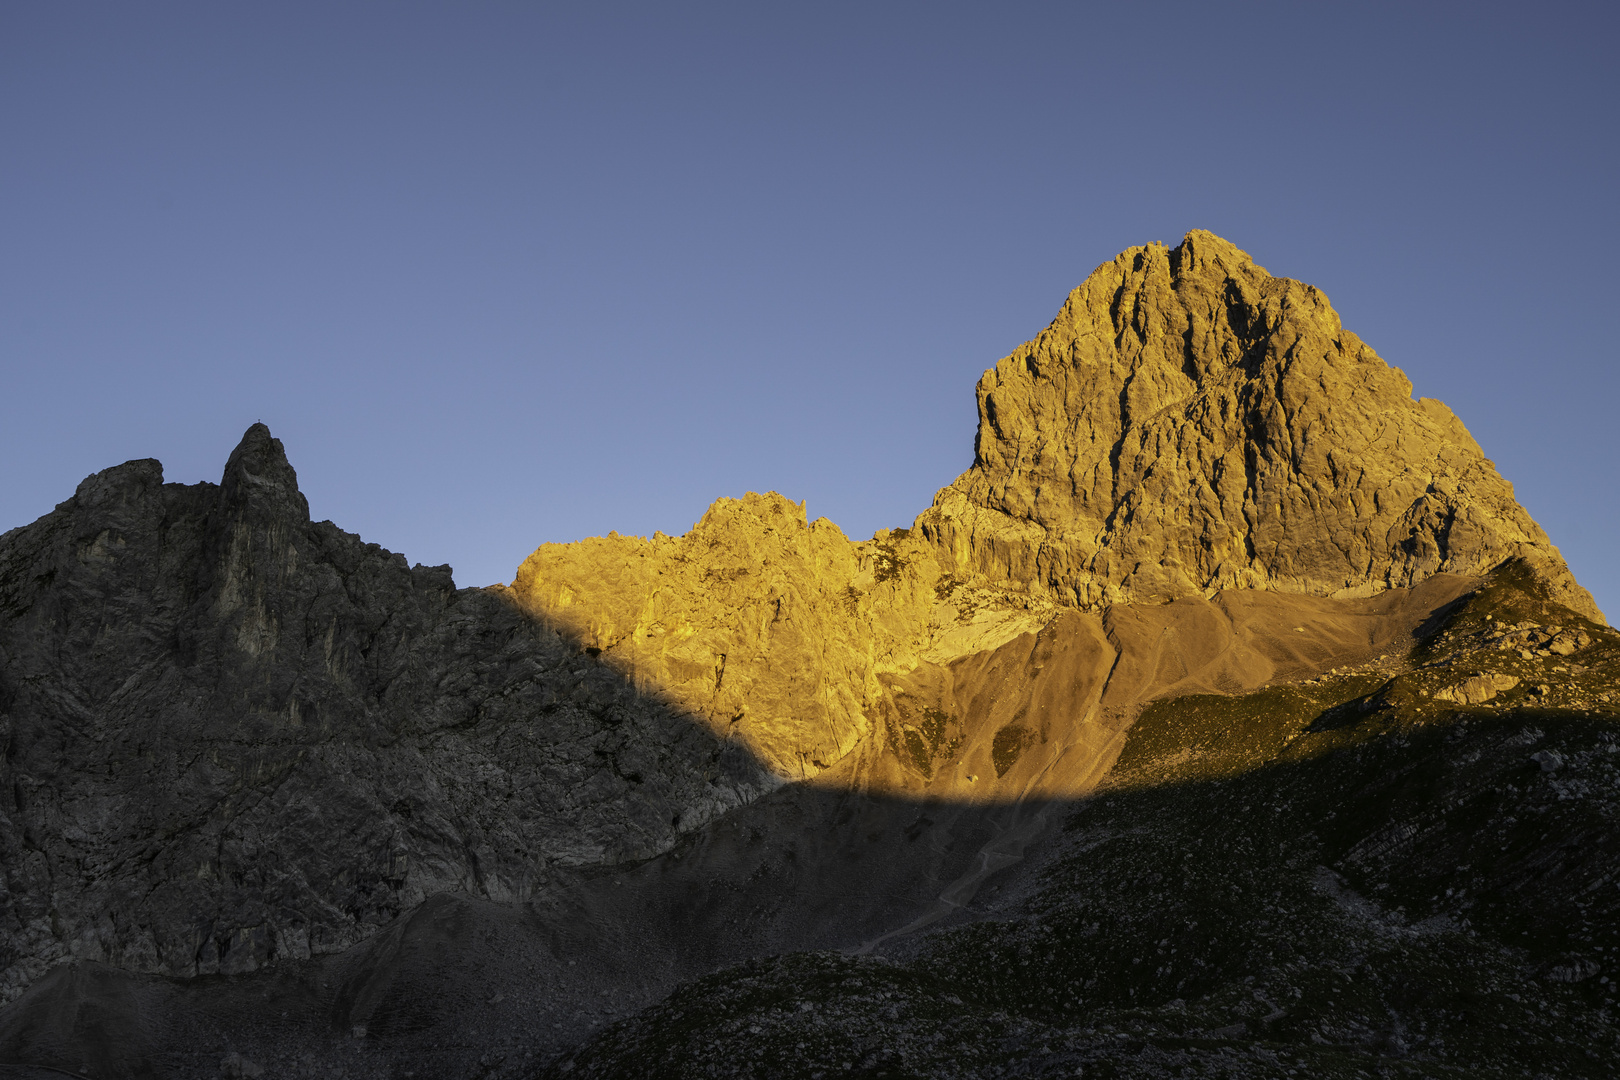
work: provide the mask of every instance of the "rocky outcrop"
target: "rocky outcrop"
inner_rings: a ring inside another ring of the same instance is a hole
[[[990,582],[1042,592],[1079,607],[1162,600],[1226,589],[1259,589],[1327,596],[1356,596],[1414,584],[1436,573],[1479,575],[1515,556],[1532,560],[1568,607],[1601,622],[1596,607],[1458,419],[1438,400],[1412,399],[1410,382],[1343,326],[1325,296],[1310,285],[1271,276],[1236,247],[1206,232],[1192,232],[1174,250],[1158,245],[1128,249],[1074,290],[1050,327],[989,370],[977,385],[980,417],[974,466],[939,495],[917,524],[943,548],[945,559]]]
[[[1519,679],[1511,675],[1490,673],[1466,678],[1454,684],[1434,690],[1433,697],[1436,701],[1451,702],[1464,705],[1480,705],[1491,701],[1501,693],[1519,686]]]
[[[616,536],[542,546],[521,565],[510,591],[521,607],[599,655],[644,693],[661,695],[721,737],[739,740],[780,777],[798,779],[819,775],[875,733],[885,733],[884,716],[893,709],[889,679],[931,663],[992,649],[1019,635],[1036,632],[1055,613],[1054,605],[985,590],[957,592],[930,545],[908,530],[883,530],[872,541],[852,542],[828,519],[807,522],[803,507],[777,494],[749,494],[744,499],[719,499],[686,536],[647,539]]]
[[[269,960],[344,949],[429,895],[453,890],[500,900],[525,898],[557,867],[653,856],[688,830],[777,783],[746,754],[633,687],[573,642],[525,616],[502,590],[455,589],[448,567],[421,567],[324,522],[312,522],[280,443],[256,424],[231,456],[220,485],[165,485],[158,461],[134,461],[91,476],[54,513],[0,538],[0,865],[0,995],[9,999],[53,962],[68,956],[172,975],[249,971]]]

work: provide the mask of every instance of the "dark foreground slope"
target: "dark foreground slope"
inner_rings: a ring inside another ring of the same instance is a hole
[[[83,962],[57,965],[0,1015],[0,1057],[97,1077],[210,1077],[857,1076],[1288,1075],[1611,1075],[1619,1058],[1613,1025],[1620,792],[1616,635],[1547,604],[1534,579],[1507,569],[1483,590],[1444,608],[1403,647],[1352,667],[1243,696],[1187,695],[1160,701],[1142,715],[1102,790],[1083,800],[982,807],[789,785],[732,811],[652,860],[556,871],[522,903],[438,893],[345,952],[270,962],[249,973],[169,977]],[[1516,685],[1475,706],[1436,698],[1484,678]]]
[[[1148,709],[1103,791],[1073,810],[1036,869],[1004,875],[942,930],[887,942],[873,955],[805,953],[761,959],[684,986],[664,1002],[607,1030],[542,1073],[548,1077],[707,1077],[1612,1076],[1620,1066],[1620,707],[1620,641],[1538,597],[1534,583],[1508,572],[1439,620],[1413,655],[1239,698],[1182,697]],[[1479,674],[1518,677],[1519,685],[1478,706],[1435,701],[1435,694]],[[1540,647],[1557,625],[1591,641],[1567,657]]]

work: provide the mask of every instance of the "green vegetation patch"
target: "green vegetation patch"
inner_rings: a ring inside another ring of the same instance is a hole
[[[892,709],[886,713],[885,724],[890,751],[926,779],[931,779],[938,765],[953,760],[962,745],[961,726],[958,718],[936,707],[918,705],[904,690],[897,690],[890,702]]]
[[[874,555],[874,573],[876,583],[881,584],[897,578],[904,570],[908,564],[907,560],[899,554],[892,545],[880,542],[874,545],[876,549]]]
[[[998,778],[1003,777],[1012,767],[1027,747],[1034,743],[1037,733],[1030,729],[1017,724],[1009,724],[999,729],[992,738],[992,760]]]
[[[952,730],[959,727],[956,718],[937,708],[924,707],[914,724],[907,715],[900,723],[899,741],[906,757],[917,771],[927,778],[932,778],[937,763],[951,760],[959,749],[962,741],[960,735],[950,736]]]
[[[1382,675],[1363,675],[1332,679],[1321,683],[1276,686],[1243,696],[1189,695],[1150,703],[1132,727],[1113,774],[1140,783],[1157,783],[1172,779],[1198,779],[1237,775],[1275,758],[1326,715],[1360,716],[1370,694],[1386,682]]]

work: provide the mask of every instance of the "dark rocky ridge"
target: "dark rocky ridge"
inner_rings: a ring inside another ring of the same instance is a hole
[[[448,567],[421,567],[324,522],[312,522],[280,442],[256,424],[231,456],[220,485],[164,485],[158,461],[133,461],[90,477],[51,515],[0,537],[0,849],[0,986],[7,1001],[64,957],[177,976],[249,972],[269,961],[337,952],[361,940],[431,895],[452,891],[499,900],[526,899],[557,867],[643,858],[668,849],[679,834],[775,785],[758,768],[517,610],[500,591],[455,588]]]

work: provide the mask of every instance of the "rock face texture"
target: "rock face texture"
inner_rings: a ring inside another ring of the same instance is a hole
[[[914,718],[896,699],[892,680],[926,666],[997,648],[1017,637],[1034,635],[1056,612],[1054,605],[994,590],[957,590],[929,544],[911,530],[886,530],[870,541],[853,543],[828,519],[806,522],[803,507],[774,493],[718,500],[685,537],[611,537],[542,546],[522,564],[509,592],[526,612],[594,651],[642,692],[663,697],[721,738],[735,739],[784,780],[819,776],[875,734],[902,742]]]
[[[509,592],[523,610],[592,651],[643,695],[667,701],[720,738],[735,740],[779,778],[955,800],[1000,802],[1083,793],[1101,779],[1141,703],[1165,694],[1243,692],[1402,646],[1432,610],[1468,590],[1473,579],[1440,573],[1414,588],[1339,599],[1245,590],[1093,612],[1061,607],[1048,598],[964,581],[920,530],[886,530],[870,541],[853,543],[828,521],[806,522],[800,506],[775,494],[719,501],[685,537],[615,537],[543,546],[524,562]]]
[[[1235,246],[1199,231],[1175,248],[1133,248],[1097,270],[1071,295],[1053,324],[982,377],[976,462],[913,523],[858,544],[777,494],[718,501],[686,537],[611,537],[539,548],[521,567],[511,591],[525,610],[589,645],[644,692],[661,692],[720,736],[736,736],[783,779],[815,777],[873,737],[911,770],[882,780],[964,795],[965,776],[1006,778],[1007,769],[967,764],[978,710],[961,702],[1018,696],[991,652],[1006,647],[1027,657],[1060,611],[1078,609],[1102,618],[1066,621],[1067,632],[1103,642],[1110,608],[1254,593],[1351,600],[1417,586],[1438,576],[1469,580],[1517,558],[1566,606],[1599,623],[1603,616],[1460,422],[1437,400],[1412,400],[1410,383],[1342,326],[1324,295],[1306,284],[1270,276]],[[1110,697],[1065,692],[1070,709],[1038,730],[1102,723],[1083,743],[1104,757],[1118,726],[1097,711],[1111,707],[1125,718],[1134,704],[1116,685]],[[1020,748],[1032,728],[1009,713],[984,738]],[[1293,617],[1276,604],[1236,622],[1249,633]],[[1167,692],[1177,678],[1145,679],[1140,695]],[[1262,684],[1236,675],[1219,688],[1232,693]],[[1066,790],[1074,782],[1046,774],[1040,783]],[[1098,658],[1111,665],[1117,653],[1105,642]]]
[[[977,387],[980,417],[974,466],[938,496],[919,524],[954,561],[989,580],[1044,591],[1079,607],[1162,600],[1223,589],[1257,589],[1350,597],[1413,584],[1438,572],[1476,576],[1517,555],[1537,561],[1574,610],[1601,620],[1591,599],[1569,576],[1558,554],[1457,418],[1438,400],[1412,400],[1410,382],[1345,328],[1321,291],[1300,282],[1272,277],[1235,246],[1206,232],[1192,232],[1174,250],[1157,245],[1127,250],[1075,289],[1050,327],[987,372]]]
[[[1143,911],[1155,925],[1117,959],[1117,986],[1095,988],[1118,890],[1087,884],[1085,867],[1179,893],[1190,848],[1093,858],[1092,847],[1146,832],[1125,817],[1074,848],[1065,894],[980,893],[1098,788],[1172,791],[1141,812],[1173,825],[1183,785],[1193,820],[1210,823],[1205,890],[1257,915],[1279,894],[1225,870],[1250,827],[1219,834],[1225,806],[1288,826],[1294,884],[1361,919],[1337,883],[1386,826],[1369,802],[1334,840],[1326,823],[1370,789],[1357,764],[1375,743],[1394,761],[1412,729],[1504,709],[1609,710],[1620,641],[1460,423],[1350,334],[1314,288],[1269,275],[1224,240],[1194,232],[1179,246],[1130,249],[1076,289],[1050,328],[983,376],[976,462],[912,524],[857,542],[778,494],[718,500],[685,537],[605,537],[537,549],[506,588],[456,589],[448,567],[422,567],[310,516],[282,447],[261,424],[248,430],[217,484],[166,485],[157,461],[133,461],[92,476],[50,515],[0,538],[0,1002],[0,1057],[104,1075],[249,1075],[258,1054],[280,1075],[525,1077],[603,1025],[720,966],[792,949],[905,952],[917,934],[1012,911],[1029,924],[988,970],[1011,988],[1061,986],[1036,1012],[1080,1010],[1061,1039],[996,1028],[1023,1005],[978,986],[985,1024],[918,1050],[892,1038],[826,1049],[827,1069],[847,1069],[878,1045],[918,1054],[861,1068],[951,1076],[947,1061],[1096,1035],[1079,990],[1130,1011],[1144,987],[1178,1010],[1194,993],[1167,954],[1166,896],[1120,909],[1125,941]],[[1183,942],[1207,987],[1231,985],[1242,1010],[1204,1003],[1200,1031],[1276,1032],[1228,951],[1270,919]],[[913,969],[925,1011],[970,992],[977,929]],[[1028,903],[1067,914],[1065,982],[1030,978],[1032,957],[1054,955]],[[655,1053],[606,1040],[572,1062],[593,1075],[642,1075]],[[742,1028],[800,1051],[818,1021],[813,1002]],[[780,965],[786,1001],[805,972],[867,980],[876,969],[853,961]],[[1545,777],[1612,750],[1570,728],[1571,749],[1533,759]],[[1310,812],[1291,817],[1264,794],[1291,768]],[[1491,743],[1505,778],[1543,733]],[[1241,775],[1258,787],[1251,805],[1196,785]],[[1336,966],[1390,935],[1356,928]],[[1606,817],[1580,845],[1601,853],[1617,833]],[[857,995],[863,1025],[898,1015]],[[652,1048],[672,1030],[655,1015],[641,1033]],[[1411,813],[1433,809],[1421,783]]]
[[[220,485],[164,485],[158,461],[134,461],[89,477],[54,513],[0,538],[0,867],[0,994],[9,999],[53,962],[70,956],[171,975],[246,972],[270,961],[344,949],[429,895],[452,890],[506,901],[526,897],[554,867],[642,858],[667,849],[679,834],[776,784],[752,759],[636,690],[576,645],[524,616],[500,590],[455,589],[448,567],[421,567],[310,516],[280,443],[256,424],[231,456]]]
[[[876,584],[876,560],[824,518],[808,524],[802,507],[778,495],[749,495],[742,500],[722,499],[684,537],[655,536],[651,541],[618,536],[542,546],[521,565],[511,589],[518,601],[590,647],[604,652],[639,689],[665,694],[723,736],[735,733],[780,774],[795,778],[818,773],[850,751],[870,731],[865,715],[868,700],[878,694],[874,671],[880,633],[870,618],[861,618],[862,591]],[[919,628],[908,619],[887,637],[915,638]]]

